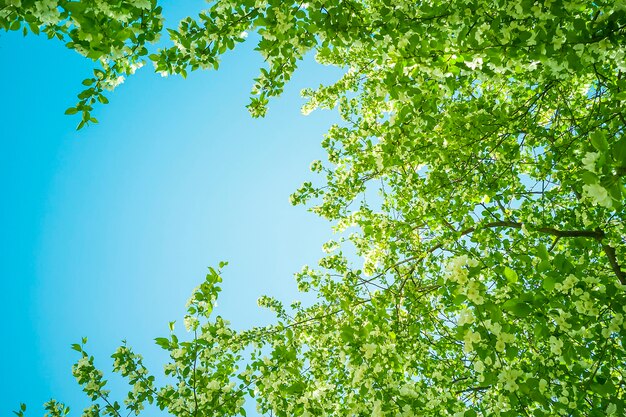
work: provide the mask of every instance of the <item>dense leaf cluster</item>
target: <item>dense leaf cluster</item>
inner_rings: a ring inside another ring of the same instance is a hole
[[[148,45],[158,40],[163,29],[162,7],[156,5],[156,0],[117,0],[95,1],[41,0],[0,0],[0,29],[45,35],[50,39],[56,39],[65,43],[67,47],[100,64],[94,71],[94,77],[83,80],[83,86],[88,87],[77,96],[79,100],[76,106],[68,109],[65,114],[81,113],[80,129],[90,122],[98,121],[90,114],[97,103],[106,104],[109,100],[104,96],[104,91],[110,91],[123,82],[125,77],[132,74],[145,63],[142,58],[148,55]]]

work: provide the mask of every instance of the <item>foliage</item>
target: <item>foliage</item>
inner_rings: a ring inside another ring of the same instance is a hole
[[[304,91],[306,113],[317,108],[338,109],[343,123],[331,127],[323,142],[329,161],[315,161],[310,168],[324,177],[321,186],[306,182],[292,197],[293,204],[308,204],[315,213],[332,221],[339,239],[324,246],[327,253],[317,269],[306,267],[296,276],[300,290],[317,294],[315,305],[286,307],[272,298],[262,298],[259,303],[276,311],[277,323],[263,328],[234,332],[225,320],[209,315],[219,289],[220,273],[213,269],[191,299],[185,324],[193,339],[181,342],[174,333],[156,342],[171,355],[164,372],[173,382],[159,388],[130,347],[122,346],[114,355],[115,367],[133,386],[124,407],[138,414],[146,400],[177,416],[246,414],[242,406],[247,395],[255,398],[260,412],[275,415],[520,416],[601,416],[626,414],[626,353],[624,348],[626,304],[624,178],[626,171],[625,103],[626,99],[626,4],[622,1],[505,1],[459,0],[436,2],[361,0],[292,2],[259,0],[225,1],[210,3],[209,9],[169,31],[173,45],[148,56],[160,73],[185,75],[191,69],[218,67],[219,57],[253,32],[266,63],[255,83],[249,108],[254,116],[263,116],[270,97],[280,94],[303,55],[312,50],[320,64],[342,67],[346,72],[336,83]],[[82,355],[73,372],[95,404],[84,414],[121,416],[121,405],[109,399],[102,374],[81,346],[76,347]],[[347,246],[353,245],[364,264],[349,260]],[[138,62],[134,52],[121,61]],[[14,4],[20,18],[29,14]],[[149,9],[158,15],[160,9],[152,2]]]
[[[147,45],[157,41],[163,28],[162,8],[153,0],[84,1],[50,0],[0,0],[0,29],[16,31],[22,30],[25,36],[28,32],[45,35],[50,39],[56,39],[65,43],[67,47],[99,63],[99,67],[93,70],[94,76],[83,81],[83,85],[87,88],[78,95],[79,101],[76,106],[68,109],[65,114],[75,114],[80,112],[82,116],[78,129],[91,122],[98,122],[91,114],[96,103],[109,103],[103,91],[110,91],[123,82],[126,76],[132,74],[145,63],[143,59],[148,53]]]

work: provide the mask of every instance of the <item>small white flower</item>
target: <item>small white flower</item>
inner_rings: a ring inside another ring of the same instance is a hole
[[[610,416],[616,413],[617,409],[616,405],[614,403],[611,403],[607,406],[606,410],[606,414]]]
[[[458,326],[462,326],[466,324],[472,324],[475,320],[472,310],[468,309],[463,309],[460,314],[458,321]]]
[[[498,376],[498,381],[504,384],[504,389],[510,392],[516,391],[519,387],[516,382],[517,378],[523,374],[523,372],[519,370],[513,369],[504,369]]]
[[[131,74],[133,74],[137,71],[136,70],[144,66],[145,63],[141,61],[131,64],[130,71]]]
[[[483,64],[483,61],[481,57],[477,57],[470,61],[466,61],[465,63],[470,69],[474,70],[478,68],[479,69],[481,69]]]
[[[582,160],[583,166],[586,170],[594,173],[596,172],[595,167],[596,162],[600,155],[598,152],[587,152],[583,158]]]
[[[364,357],[367,359],[371,358],[376,350],[377,346],[376,345],[372,343],[368,343],[368,344],[363,345]]]
[[[590,199],[594,205],[599,205],[608,208],[612,208],[612,200],[605,188],[598,184],[593,184],[589,185],[583,185],[583,193],[584,197]]]
[[[482,336],[478,333],[471,331],[473,330],[469,330],[465,333],[464,340],[464,353],[468,353],[473,351],[473,344],[480,341]]]
[[[184,319],[184,325],[187,331],[191,331],[196,329],[199,323],[197,318],[192,316],[187,315]]]
[[[384,415],[383,410],[382,412],[381,402],[378,400],[376,400],[375,402],[374,400],[374,404],[371,416],[374,417],[383,417]]]
[[[124,83],[125,78],[123,76],[119,76],[113,81],[112,82],[112,86],[115,87],[123,83]]]
[[[552,335],[549,340],[550,348],[551,352],[555,354],[556,355],[561,355],[561,350],[563,346],[563,342]]]

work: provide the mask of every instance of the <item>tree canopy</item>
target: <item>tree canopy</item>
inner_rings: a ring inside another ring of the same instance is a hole
[[[279,416],[601,416],[626,414],[626,306],[624,179],[626,172],[626,3],[619,1],[452,0],[448,2],[359,0],[293,2],[273,0],[218,1],[168,31],[165,46],[152,46],[163,30],[162,10],[155,0],[64,1],[0,0],[0,27],[48,35],[96,62],[97,67],[70,113],[82,113],[80,128],[93,120],[92,107],[107,100],[103,94],[148,61],[163,75],[185,75],[192,70],[218,68],[220,56],[245,40],[255,42],[266,63],[253,85],[249,109],[253,116],[264,116],[270,98],[279,95],[300,61],[311,50],[319,63],[344,70],[338,82],[305,90],[304,114],[321,107],[337,110],[342,122],[331,126],[322,143],[328,161],[313,161],[311,169],[319,174],[319,183],[304,183],[291,199],[332,222],[337,239],[324,245],[325,255],[316,267],[305,266],[296,276],[300,291],[316,294],[315,304],[286,306],[269,296],[258,303],[275,311],[276,322],[263,328],[233,330],[227,321],[210,313],[220,290],[221,270],[213,268],[188,302],[187,336],[170,335],[155,340],[172,358],[164,367],[168,382],[159,386],[132,348],[123,344],[114,354],[114,371],[127,378],[132,388],[125,399],[112,399],[105,387],[106,379],[82,344],[73,345],[81,356],[72,371],[93,403],[83,416],[139,414],[147,401],[176,416],[245,416],[244,402],[252,397],[261,413]],[[63,416],[69,411],[61,402],[47,403],[48,416]]]

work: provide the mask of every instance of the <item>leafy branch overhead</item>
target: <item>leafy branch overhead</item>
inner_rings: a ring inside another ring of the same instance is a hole
[[[94,69],[94,77],[83,80],[83,85],[87,88],[78,95],[79,103],[67,110],[66,114],[80,113],[82,117],[77,129],[80,129],[91,122],[97,122],[91,113],[97,103],[109,103],[103,92],[112,90],[145,63],[144,57],[148,54],[148,45],[158,40],[163,27],[162,8],[149,0],[100,1],[92,2],[44,0],[0,0],[0,28],[15,31],[21,30],[24,34],[31,33],[62,41],[69,48],[98,63],[98,68]]]
[[[3,1],[0,14],[1,27],[46,33],[100,63],[78,106],[68,112],[83,112],[83,124],[92,121],[90,111],[103,92],[149,59],[162,75],[186,75],[190,70],[218,68],[221,55],[249,38],[266,61],[254,84],[249,108],[253,116],[264,116],[269,98],[280,94],[305,53],[313,51],[319,64],[341,67],[345,74],[333,84],[305,90],[304,114],[318,108],[337,109],[343,121],[331,127],[322,142],[328,161],[314,161],[310,168],[319,175],[319,183],[306,183],[291,196],[293,204],[303,204],[332,223],[338,239],[323,246],[327,253],[316,268],[306,267],[296,275],[300,290],[316,294],[316,304],[287,306],[266,296],[259,303],[277,312],[275,324],[237,332],[210,311],[219,291],[220,271],[212,271],[191,299],[186,324],[189,333],[184,342],[174,334],[156,341],[172,358],[164,369],[170,382],[159,388],[136,354],[124,345],[115,354],[115,371],[127,377],[133,388],[123,405],[112,400],[103,388],[105,380],[83,348],[74,373],[94,403],[85,415],[121,416],[122,408],[139,414],[146,400],[176,416],[245,415],[244,400],[253,397],[260,412],[278,416],[346,415],[388,416],[601,416],[626,414],[625,277],[626,70],[626,4],[620,1],[508,1],[456,0],[445,2],[358,0],[293,2],[259,0],[210,2],[207,10],[182,20],[176,29],[168,29],[169,45],[152,52],[147,47],[162,31],[161,8],[153,1],[35,2]],[[359,261],[345,254],[356,251]]]

